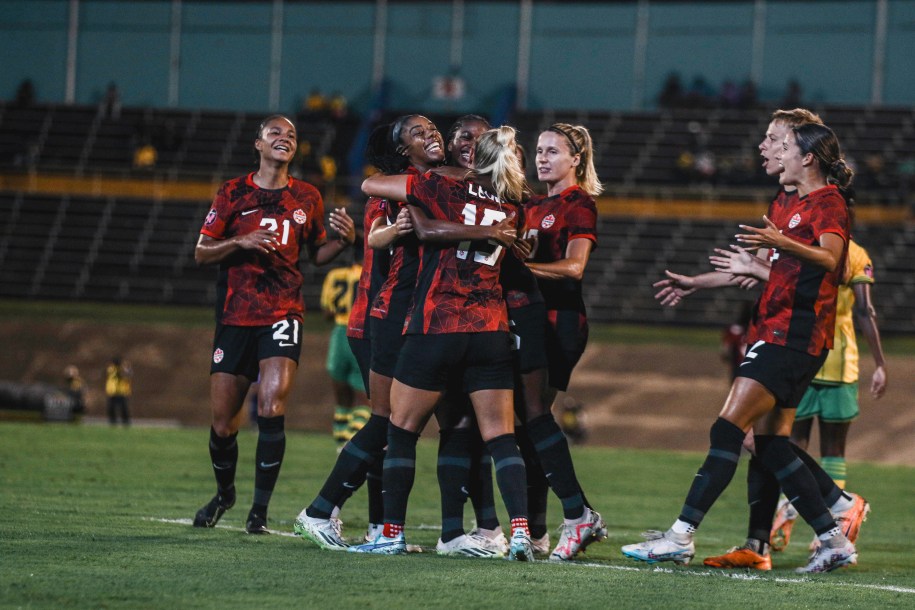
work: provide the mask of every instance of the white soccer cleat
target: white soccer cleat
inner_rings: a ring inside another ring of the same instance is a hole
[[[383,524],[369,523],[364,538],[365,542],[371,542],[376,538],[383,533],[384,526]]]
[[[503,556],[507,554],[509,550],[509,543],[500,526],[494,529],[474,528],[467,536],[478,538],[483,545],[499,554],[499,556]]]
[[[679,565],[688,565],[695,554],[695,546],[691,536],[684,534],[680,535],[669,530],[665,532],[653,530],[642,533],[646,539],[644,542],[623,546],[621,550],[625,556],[652,564],[665,561],[672,561]]]
[[[389,555],[396,555],[408,553],[404,535],[402,532],[395,537],[389,538],[384,536],[383,534],[378,536],[372,541],[356,546],[349,546],[348,552],[359,553]]]
[[[337,551],[346,550],[349,546],[342,537],[342,524],[340,520],[335,518],[325,519],[308,517],[303,509],[295,521],[293,528],[295,533],[314,542],[323,549]]]
[[[509,560],[531,562],[535,561],[533,549],[531,542],[530,536],[521,529],[517,529],[513,534],[510,543],[510,547],[508,557]]]
[[[564,523],[561,527],[561,533],[559,542],[549,557],[550,561],[570,561],[580,552],[584,551],[591,543],[600,541],[607,537],[607,530],[600,514],[586,507],[584,514],[578,523]]]
[[[801,574],[812,573],[824,573],[832,571],[843,566],[856,565],[857,561],[857,552],[855,546],[843,535],[838,535],[820,544],[809,559],[807,565],[794,571]]]
[[[477,558],[498,558],[504,556],[504,553],[500,553],[488,546],[488,540],[480,536],[462,535],[445,543],[439,538],[436,548],[437,554],[445,556],[453,556]]]

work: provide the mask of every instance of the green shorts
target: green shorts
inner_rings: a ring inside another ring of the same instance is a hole
[[[354,389],[360,391],[365,392],[363,380],[358,363],[349,345],[346,335],[347,328],[343,325],[335,325],[330,336],[326,367],[331,377],[336,381],[345,383]]]
[[[858,382],[835,385],[827,385],[811,383],[797,408],[796,420],[801,420],[819,417],[821,421],[835,423],[852,421],[859,415],[858,392]]]

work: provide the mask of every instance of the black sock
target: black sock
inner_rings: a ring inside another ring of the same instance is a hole
[[[824,470],[819,462],[811,456],[803,449],[791,442],[791,447],[794,452],[801,460],[810,471],[816,481],[817,487],[827,506],[831,506],[843,496],[843,490],[836,484],[834,479]]]
[[[547,514],[549,485],[541,467],[536,451],[530,439],[526,426],[516,426],[516,440],[521,454],[524,460],[527,474],[528,516],[530,533],[532,538],[539,539],[548,533],[547,523]]]
[[[749,509],[749,520],[747,537],[768,545],[770,537],[773,518],[777,508],[780,486],[775,476],[768,471],[757,456],[753,455],[750,460],[747,475],[747,489]],[[773,437],[769,435],[755,435],[754,441],[757,453],[767,449]]]
[[[381,456],[371,464],[366,475],[366,484],[368,496],[368,515],[369,523],[378,525],[384,523],[384,508],[382,491],[384,450]]]
[[[736,470],[745,433],[740,428],[719,416],[710,429],[710,448],[705,461],[694,478],[682,510],[679,519],[697,527],[702,521],[708,511],[730,482]]]
[[[441,538],[444,543],[456,538],[464,533],[463,523],[464,507],[471,484],[471,465],[470,444],[471,430],[465,428],[441,430],[437,464],[437,475],[440,492],[442,517]]]
[[[786,496],[804,519],[818,535],[823,534],[836,527],[836,523],[829,511],[817,486],[816,480],[792,448],[787,436],[774,436],[764,451],[757,450],[762,464],[776,476]]]
[[[252,512],[266,518],[268,505],[277,480],[284,456],[286,442],[284,428],[284,415],[270,418],[258,416],[257,420],[259,433],[255,456],[256,466],[255,472],[254,497]]]
[[[584,511],[584,502],[576,476],[567,440],[550,412],[528,422],[527,429],[538,455],[541,466],[550,485],[562,503],[565,519],[576,519],[581,517]]]
[[[505,434],[492,439],[486,443],[494,462],[497,482],[510,519],[523,518],[527,522],[527,502],[525,465],[518,448],[513,434]]]
[[[211,426],[209,448],[213,470],[217,484],[217,492],[221,497],[234,500],[235,496],[235,479],[238,456],[237,433],[225,438],[217,436],[215,431]]]
[[[416,445],[419,437],[418,433],[411,432],[389,423],[388,430],[388,447],[384,462],[383,482],[384,488],[384,515],[386,524],[404,525],[408,500],[415,478]]]
[[[352,493],[364,483],[371,464],[381,460],[387,437],[388,418],[373,414],[365,425],[343,447],[332,470],[317,496],[305,511],[308,517],[329,519],[336,506],[342,506]]]
[[[470,473],[470,497],[476,517],[477,527],[489,530],[494,530],[500,526],[495,507],[492,471],[492,458],[488,451],[477,427],[473,427],[470,439],[471,468]]]

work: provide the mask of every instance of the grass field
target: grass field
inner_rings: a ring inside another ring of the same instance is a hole
[[[0,607],[128,607],[132,608],[243,607],[657,608],[737,608],[758,606],[804,608],[915,608],[915,533],[913,529],[911,468],[857,464],[858,491],[869,498],[874,508],[859,540],[860,566],[825,575],[800,578],[792,569],[804,562],[811,531],[800,524],[788,552],[775,556],[776,569],[769,573],[720,572],[701,567],[701,558],[741,542],[745,531],[744,468],[706,520],[697,539],[697,559],[693,567],[653,567],[629,561],[620,555],[619,545],[638,540],[642,530],[669,526],[702,456],[695,454],[625,451],[599,448],[573,449],[584,488],[609,525],[610,537],[573,565],[441,558],[429,552],[400,557],[369,557],[325,551],[290,535],[293,518],[316,492],[336,456],[331,437],[290,433],[284,466],[271,506],[270,525],[276,536],[248,537],[242,529],[252,491],[254,432],[240,434],[239,503],[214,530],[193,529],[189,524],[195,510],[211,497],[214,486],[208,464],[206,429],[111,428],[98,426],[0,423]],[[421,440],[418,459],[419,471],[408,514],[408,542],[433,547],[438,535],[438,493],[434,478],[434,444]],[[345,535],[356,537],[365,530],[365,498],[360,491],[344,509]],[[549,523],[558,525],[561,512],[553,503]]]

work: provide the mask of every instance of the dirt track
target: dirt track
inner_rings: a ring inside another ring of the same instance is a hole
[[[1,321],[0,338],[4,347],[0,359],[0,380],[61,382],[63,368],[70,363],[78,365],[90,387],[89,415],[104,416],[103,378],[106,361],[117,352],[131,361],[135,370],[134,393],[131,405],[134,418],[170,418],[188,425],[208,425],[208,363],[211,346],[211,330],[162,325],[112,326],[84,321],[37,323]],[[714,349],[661,345],[606,345],[592,342],[573,376],[569,394],[584,404],[589,443],[614,446],[704,451],[707,447],[707,432],[727,393],[726,371]],[[867,394],[867,383],[862,383],[862,416],[853,424],[848,447],[848,458],[915,466],[915,407],[915,357],[888,356],[889,394],[877,402]],[[333,404],[323,368],[327,337],[306,334],[299,375],[286,419],[290,427],[301,429],[329,431]],[[873,362],[863,361],[862,379],[868,381]]]

